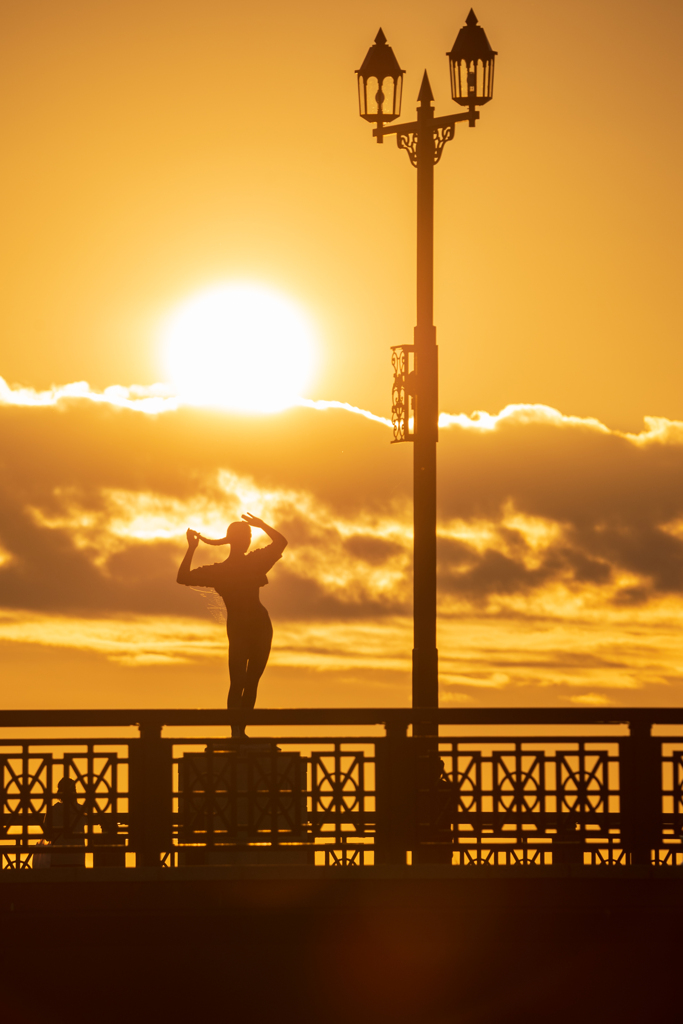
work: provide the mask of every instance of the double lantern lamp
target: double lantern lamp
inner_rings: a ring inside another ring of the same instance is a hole
[[[475,108],[492,100],[496,51],[491,48],[484,30],[479,24],[474,11],[470,10],[465,25],[459,32],[451,50],[447,54],[449,61],[452,99],[458,104],[469,108],[470,114],[474,116]],[[376,123],[379,129],[376,133],[377,143],[383,143],[382,125],[395,120],[400,116],[404,70],[400,66],[396,57],[383,32],[381,27],[361,66],[357,71],[360,116],[369,122]],[[474,126],[475,117],[470,116],[470,126]]]

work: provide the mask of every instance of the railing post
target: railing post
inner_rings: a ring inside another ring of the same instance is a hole
[[[430,719],[415,720],[414,730],[421,729],[413,738],[413,753],[415,788],[415,839],[413,845],[413,864],[451,864],[453,852],[453,829],[455,810],[453,803],[453,786],[443,777],[444,763],[440,754],[437,720],[434,716]]]
[[[161,724],[157,722],[140,722],[140,739],[129,742],[129,824],[130,846],[136,852],[136,866],[159,866],[162,854],[172,848],[172,801],[173,797],[172,740],[161,739]]]
[[[638,865],[649,865],[651,861],[651,852],[660,845],[662,828],[662,797],[661,742],[651,736],[652,721],[640,717],[629,721],[630,733],[629,737],[620,741],[621,832],[623,845],[630,855],[630,863]]]
[[[375,864],[406,865],[406,850],[411,849],[415,814],[414,766],[412,760],[411,740],[407,738],[407,724],[403,722],[387,721],[385,725],[386,736],[375,741],[376,761],[376,819]]]

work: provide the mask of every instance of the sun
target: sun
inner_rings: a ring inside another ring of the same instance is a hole
[[[192,404],[219,406],[241,411],[272,412],[295,405],[311,378],[315,344],[314,331],[308,317],[294,302],[272,290],[254,284],[234,283],[214,287],[193,296],[172,312],[163,328],[162,337],[167,370],[180,398]]]

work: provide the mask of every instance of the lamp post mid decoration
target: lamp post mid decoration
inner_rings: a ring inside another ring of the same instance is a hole
[[[392,347],[394,378],[392,396],[393,443],[412,442],[414,461],[413,493],[414,507],[414,640],[412,678],[412,703],[415,708],[438,708],[438,653],[436,643],[436,443],[438,439],[438,372],[436,332],[433,322],[433,197],[434,167],[440,160],[445,144],[453,139],[457,122],[466,122],[474,128],[479,117],[478,107],[492,99],[495,55],[472,9],[449,54],[452,99],[468,111],[435,118],[432,92],[426,70],[418,96],[417,121],[393,124],[400,114],[403,72],[381,28],[357,73],[361,118],[376,124],[372,134],[381,145],[387,135],[395,135],[398,148],[406,151],[417,172],[417,319],[413,344]]]

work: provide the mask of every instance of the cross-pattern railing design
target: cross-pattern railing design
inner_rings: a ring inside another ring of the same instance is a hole
[[[127,745],[106,743],[35,739],[0,741],[0,852],[4,866],[28,866],[27,855],[32,851],[37,865],[40,858],[52,865],[83,864],[85,850],[91,851],[95,865],[124,864],[128,828]],[[60,799],[59,786],[62,779],[72,780],[74,798],[65,802]],[[47,842],[50,850],[39,849]]]
[[[400,709],[254,711],[240,718],[251,727],[267,727],[272,736],[241,741],[162,734],[164,728],[225,726],[240,714],[215,711],[0,712],[0,859],[3,868],[254,863],[344,865],[432,863],[463,865],[683,865],[683,736],[665,735],[667,725],[683,727],[683,712],[675,709],[571,710],[540,709],[416,712]],[[117,727],[139,725],[139,737],[63,738],[59,727]],[[55,728],[55,738],[13,738],[16,728]]]
[[[624,859],[620,833],[619,742],[612,737],[587,740],[564,737],[531,737],[510,739],[469,737],[465,739],[441,740],[432,752],[427,741],[419,756],[419,845],[426,849],[435,845],[454,852],[456,864],[485,864],[594,862],[617,863]]]

